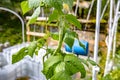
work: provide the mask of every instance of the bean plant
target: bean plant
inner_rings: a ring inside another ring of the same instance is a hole
[[[57,25],[59,30],[57,35],[53,33],[50,33],[46,31],[46,36],[36,41],[31,42],[29,46],[27,47],[22,48],[22,49],[12,56],[12,63],[15,63],[22,59],[23,59],[24,56],[29,55],[32,57],[34,56],[32,55],[38,55],[38,50],[41,48],[45,47],[46,53],[43,58],[43,69],[42,71],[44,75],[45,75],[48,80],[72,80],[72,75],[73,75],[78,72],[82,73],[81,74],[81,78],[84,78],[86,75],[86,71],[84,65],[88,65],[88,62],[93,63],[91,64],[96,65],[95,63],[88,58],[87,60],[82,59],[77,57],[75,54],[67,53],[61,49],[62,45],[63,44],[67,44],[71,49],[72,47],[75,39],[79,39],[78,36],[78,35],[74,30],[73,32],[72,27],[76,27],[79,29],[81,29],[81,25],[79,21],[78,21],[74,15],[68,13],[72,10],[73,1],[75,0],[29,0],[27,1],[23,1],[21,4],[21,6],[23,13],[24,14],[28,12],[32,9],[34,9],[34,13],[32,14],[31,18],[28,22],[27,25],[34,23],[41,12],[40,11],[40,10],[42,7],[47,8],[53,8],[53,9],[52,13],[48,16],[48,21],[46,21],[46,24],[53,22],[56,22]],[[58,45],[56,49],[48,48],[49,45],[46,44],[48,37],[52,37],[53,39],[57,39],[58,37]],[[79,45],[83,47],[85,49],[84,45],[79,41]],[[45,57],[47,57],[47,60],[44,60]],[[55,37],[58,36],[57,38]]]

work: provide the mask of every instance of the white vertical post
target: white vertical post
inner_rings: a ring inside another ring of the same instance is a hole
[[[98,50],[99,38],[100,24],[100,20],[101,6],[101,0],[97,0],[97,7],[96,20],[96,28],[95,35],[95,39],[94,52],[94,61],[97,62],[98,54]],[[96,65],[95,67],[94,65],[93,70],[92,80],[97,80],[97,76]]]
[[[108,46],[107,58],[104,72],[104,76],[107,74],[108,70],[108,66],[109,58],[108,57],[110,57],[110,49],[109,51],[110,47],[110,43],[111,39],[110,41],[111,38],[110,38],[112,34],[111,30],[112,31],[113,16],[112,17],[113,13],[113,0],[110,0],[110,8],[109,21],[109,35],[108,39],[109,43],[108,41]],[[109,66],[111,67],[113,66]],[[112,45],[111,44],[111,46],[112,46]],[[113,64],[113,63],[112,62],[112,64]],[[111,69],[112,68],[110,68],[110,69]]]
[[[117,26],[118,19],[119,15],[118,17],[120,3],[120,0],[118,0],[116,11],[114,19],[113,26],[111,30],[111,33],[109,39],[108,49],[106,61],[105,67],[104,76],[109,73],[108,67],[110,66],[108,65],[110,60],[110,54],[112,50],[112,46],[114,33]]]
[[[77,0],[76,5],[75,12],[75,16],[77,16],[77,12],[79,5],[79,0]]]
[[[117,31],[117,27],[115,27],[115,31],[113,44],[113,56],[112,54],[113,60],[115,58],[116,46],[116,41]],[[116,26],[117,26],[117,25],[116,24]]]
[[[92,0],[90,8],[87,16],[87,20],[89,20],[92,9],[93,5],[95,1],[96,0]]]
[[[110,9],[109,22],[109,40],[110,38],[111,32],[113,20],[113,15],[112,17],[113,13],[113,0],[110,0]]]
[[[117,30],[117,26],[115,29],[114,41],[113,46],[113,58],[115,58],[116,46],[116,40]],[[115,7],[115,0],[113,3]],[[118,23],[117,22],[117,24],[118,24]]]
[[[105,12],[110,1],[111,0],[108,0],[106,3],[106,4],[102,12],[100,20],[102,19]]]

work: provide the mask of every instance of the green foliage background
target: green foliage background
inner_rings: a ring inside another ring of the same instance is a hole
[[[13,14],[3,10],[0,10],[0,43],[5,43],[6,41],[10,42],[10,45],[14,45],[22,42],[22,28],[20,20]],[[0,6],[3,7],[10,9],[16,12],[21,16],[22,16],[21,13],[22,15],[21,11],[20,2],[24,0],[16,0],[18,1],[14,0],[0,0]]]

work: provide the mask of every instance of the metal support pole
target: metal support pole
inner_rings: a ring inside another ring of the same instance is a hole
[[[106,61],[105,67],[104,76],[106,76],[109,72],[108,67],[110,66],[108,65],[110,60],[110,56],[112,49],[113,38],[115,31],[115,30],[117,26],[118,19],[119,15],[118,17],[119,12],[120,0],[118,0],[116,11],[116,13],[114,18],[113,27],[112,27],[109,39],[108,49]]]
[[[109,21],[109,39],[111,35],[110,35],[112,27],[113,21],[113,0],[110,0],[110,13],[109,18],[110,16]]]
[[[77,12],[79,5],[79,0],[77,0],[75,11],[75,16],[77,16]]]
[[[113,56],[112,55],[113,59],[115,58],[115,52],[116,52],[116,36],[117,36],[117,27],[115,28],[114,41],[113,41]],[[118,23],[117,23],[118,24]],[[116,26],[117,26],[117,25]]]
[[[87,16],[87,20],[89,20],[92,9],[93,5],[95,1],[96,0],[92,0],[90,8]]]
[[[117,32],[117,28],[115,28],[115,33],[114,37],[113,50],[113,57],[112,55],[113,59],[115,58],[116,46],[116,40]],[[115,7],[115,1],[113,1],[113,7]],[[114,12],[115,14],[115,11]],[[119,17],[120,17],[120,16],[119,15]],[[118,23],[117,22],[117,24],[118,24]]]
[[[104,14],[110,1],[111,0],[108,0],[106,3],[106,4],[102,12],[100,20],[102,20]]]
[[[116,40],[117,30],[117,26],[115,29],[114,39],[113,44],[113,51],[111,63],[110,70],[112,70],[114,63],[115,54],[116,50]],[[111,0],[110,6],[111,4],[112,6],[110,8],[110,13],[111,13],[110,17],[113,17],[111,15],[113,14],[113,10],[115,5],[113,0]],[[111,23],[108,23],[112,25],[113,23],[113,18],[110,20],[112,20]],[[112,27],[113,26],[109,26],[110,31]],[[116,23],[116,27],[117,25],[119,23]],[[111,8],[112,8],[112,9],[111,10]],[[110,35],[109,36],[110,38]]]
[[[94,52],[94,61],[97,62],[98,54],[98,50],[99,38],[100,24],[100,20],[101,6],[101,0],[97,0],[97,7],[96,20],[96,28],[95,35],[95,39]],[[97,80],[97,74],[96,65],[95,67],[94,65],[93,70],[92,80]]]

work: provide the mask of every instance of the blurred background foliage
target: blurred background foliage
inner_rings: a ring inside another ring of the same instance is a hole
[[[17,18],[19,17],[17,17],[13,14],[9,12],[2,10],[0,10],[0,43],[5,43],[6,41],[11,43],[10,44],[10,45],[14,45],[15,44],[23,42],[22,41],[22,28],[20,20]],[[0,7],[4,7],[12,10],[16,12],[21,16],[22,16],[23,18],[22,13],[20,6],[20,2],[24,0],[0,0]]]
[[[3,42],[9,41],[10,43],[10,45],[15,45],[13,44],[21,43],[22,41],[22,36],[21,32],[22,32],[21,28],[21,24],[18,18],[14,15],[6,11],[4,11],[0,10],[0,43],[5,43]],[[28,13],[23,16],[22,13],[20,5],[20,1],[21,2],[25,0],[0,0],[0,6],[3,7],[8,8],[16,12],[21,16],[22,16],[24,19],[26,15],[29,15],[29,13]],[[90,18],[92,19],[93,17],[95,20],[96,14],[96,6],[97,0],[95,0],[94,6],[93,6],[91,14],[92,14]],[[86,19],[88,12],[89,9],[85,9],[84,12],[84,18]],[[105,12],[104,18],[108,19],[109,13],[108,14],[109,9],[107,9],[106,14]],[[102,9],[104,8],[104,4],[105,5],[107,0],[102,0]],[[91,0],[85,0],[88,1],[93,1]],[[81,11],[78,12],[81,13]]]

